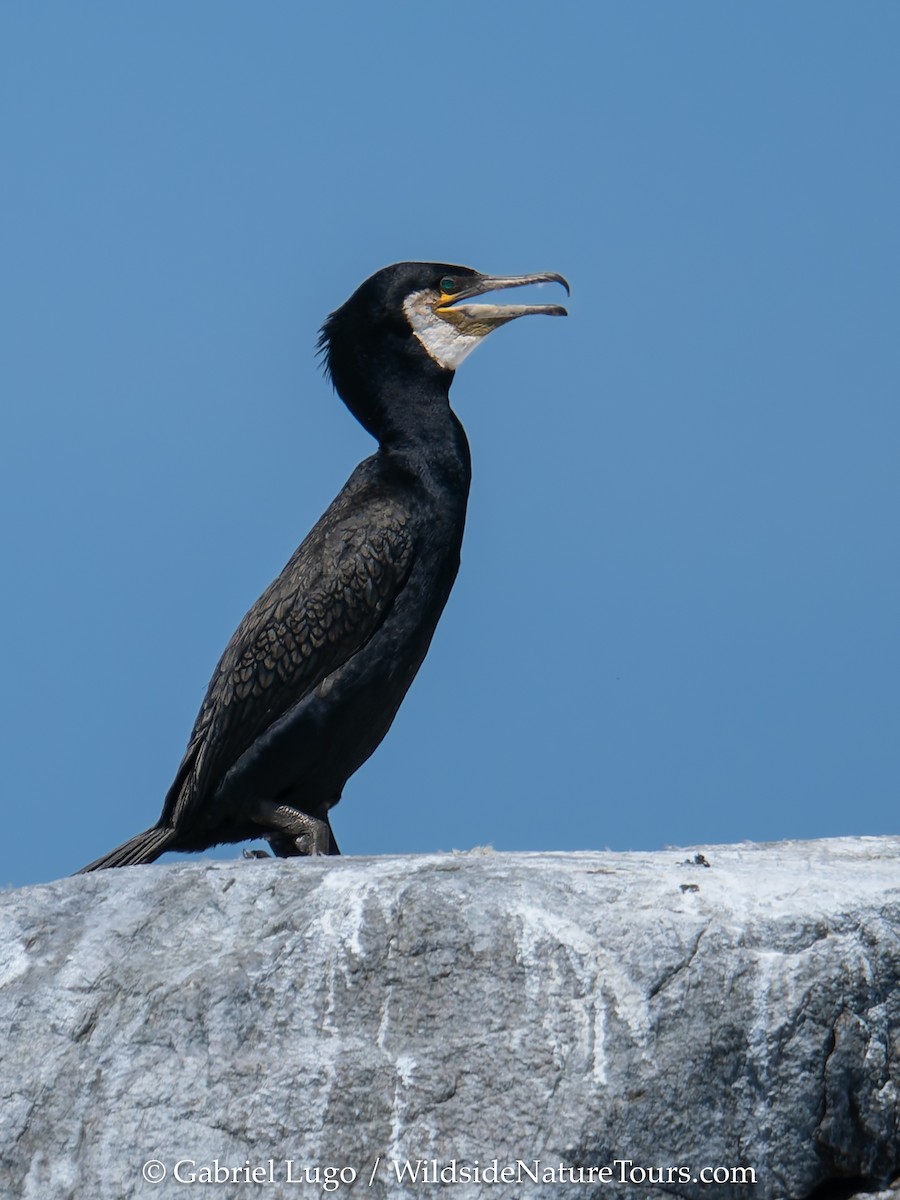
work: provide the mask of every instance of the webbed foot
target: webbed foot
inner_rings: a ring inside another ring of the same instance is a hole
[[[259,805],[253,820],[271,831],[265,835],[276,857],[334,855],[340,853],[326,815],[324,819],[313,816],[289,805],[264,800]]]

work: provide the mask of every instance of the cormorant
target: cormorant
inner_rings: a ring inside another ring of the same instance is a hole
[[[264,836],[277,856],[339,853],[329,822],[329,810],[339,801],[345,783],[382,741],[427,651],[458,571],[470,478],[470,453],[464,429],[449,405],[449,391],[456,368],[485,335],[508,321],[529,314],[567,315],[562,306],[473,304],[467,302],[486,292],[544,282],[568,283],[557,273],[492,278],[462,266],[411,262],[392,265],[375,273],[324,323],[319,342],[327,373],[348,409],[378,441],[378,450],[361,464],[279,575],[244,617],[213,674],[187,749],[156,825],[86,867],[84,871],[151,862],[168,850],[195,851]]]

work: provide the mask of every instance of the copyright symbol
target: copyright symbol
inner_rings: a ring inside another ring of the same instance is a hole
[[[147,1182],[154,1183],[159,1183],[165,1178],[167,1173],[166,1166],[160,1160],[149,1160],[143,1165],[142,1172],[143,1177]]]

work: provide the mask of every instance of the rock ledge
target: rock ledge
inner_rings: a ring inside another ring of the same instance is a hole
[[[182,1195],[188,1174],[223,1186],[213,1195],[408,1197],[653,1197],[783,1200],[874,1194],[900,1173],[900,838],[860,838],[638,853],[501,854],[184,864],[99,873],[0,894],[0,1181],[2,1196],[83,1200]]]

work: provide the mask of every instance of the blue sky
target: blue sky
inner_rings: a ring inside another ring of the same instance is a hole
[[[900,8],[892,3],[504,3],[469,5],[162,2],[133,5],[90,2],[5,5],[0,13],[0,128],[4,219],[0,231],[4,667],[0,883],[32,883],[68,873],[156,820],[212,670],[233,629],[372,444],[322,379],[312,352],[319,324],[375,268],[403,258],[461,262],[489,272],[563,271],[573,284],[569,321],[531,320],[500,330],[460,368],[451,396],[472,442],[475,475],[461,573],[430,654],[384,745],[348,785],[333,822],[345,853],[423,852],[492,843],[497,849],[615,849],[898,831],[900,680],[900,253]]]

